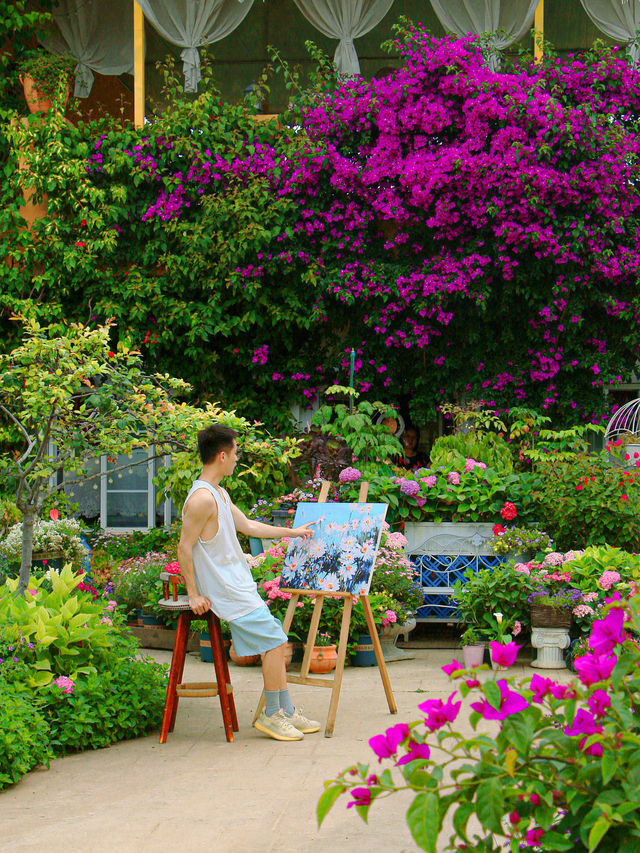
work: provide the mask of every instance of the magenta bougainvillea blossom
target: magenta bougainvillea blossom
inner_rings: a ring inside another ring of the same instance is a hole
[[[241,153],[226,156],[223,148],[175,147],[167,135],[148,135],[126,148],[126,156],[152,199],[139,214],[146,226],[196,223],[204,202],[256,181],[266,182],[274,199],[287,204],[279,223],[231,261],[223,294],[208,297],[225,300],[228,288],[240,317],[250,316],[257,296],[268,294],[275,311],[256,317],[259,346],[241,354],[255,373],[255,388],[267,390],[277,376],[279,395],[308,402],[331,371],[348,371],[351,345],[356,353],[357,388],[376,393],[392,386],[395,394],[406,393],[423,415],[454,394],[467,392],[503,407],[518,401],[546,409],[567,420],[604,418],[603,391],[631,372],[640,348],[638,273],[640,266],[639,197],[636,162],[639,151],[640,73],[618,52],[518,66],[515,61],[497,73],[486,67],[477,38],[435,38],[417,26],[399,46],[401,68],[379,80],[346,79],[293,103],[277,132],[246,140]],[[278,298],[290,300],[293,291],[306,326],[304,342],[294,347],[277,320]],[[97,140],[87,163],[88,174],[100,180],[111,156],[104,136]]]

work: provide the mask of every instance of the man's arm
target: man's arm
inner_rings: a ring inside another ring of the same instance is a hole
[[[181,573],[184,578],[191,609],[198,615],[203,615],[212,607],[209,599],[200,595],[197,590],[194,576],[192,550],[202,532],[207,521],[213,516],[217,518],[217,505],[213,496],[205,490],[199,490],[189,500],[185,509],[178,549],[178,561],[180,565]]]
[[[295,538],[299,537],[306,538],[314,536],[311,527],[316,522],[310,522],[297,528],[290,528],[279,526],[270,525],[254,520],[248,519],[245,514],[232,503],[231,510],[235,525],[237,531],[249,536],[257,538],[271,538],[275,539],[285,537]]]

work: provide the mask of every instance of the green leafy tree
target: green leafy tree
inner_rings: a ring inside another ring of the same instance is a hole
[[[24,591],[29,578],[33,546],[33,524],[46,499],[67,485],[82,482],[101,475],[90,473],[86,464],[100,454],[116,457],[138,448],[153,448],[152,458],[172,453],[194,454],[195,438],[198,430],[215,421],[226,423],[249,435],[249,442],[254,459],[262,452],[271,457],[280,450],[256,439],[256,425],[250,426],[245,420],[210,403],[198,408],[175,399],[190,389],[186,382],[166,375],[149,375],[142,370],[140,353],[121,340],[115,352],[110,347],[111,323],[93,329],[79,324],[69,324],[64,335],[56,334],[56,327],[42,327],[34,320],[24,320],[24,336],[21,344],[11,352],[0,356],[0,411],[20,433],[23,445],[12,454],[5,454],[0,460],[0,474],[16,482],[16,502],[23,515],[23,535],[19,590]],[[62,467],[68,476],[62,485],[52,481],[52,477]],[[116,466],[113,470],[131,467],[130,463]],[[296,443],[289,443],[289,452],[294,452]]]

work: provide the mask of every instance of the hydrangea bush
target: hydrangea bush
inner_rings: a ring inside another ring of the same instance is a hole
[[[624,601],[615,595],[591,632],[588,653],[574,661],[579,676],[568,684],[537,674],[519,681],[512,678],[485,678],[482,669],[467,671],[456,661],[442,668],[457,686],[446,701],[432,698],[418,705],[422,719],[393,726],[368,740],[378,762],[354,765],[326,784],[318,806],[319,823],[342,794],[349,794],[349,803],[365,821],[372,804],[403,789],[414,794],[406,818],[417,847],[430,853],[465,850],[492,851],[531,849],[541,851],[605,851],[609,853],[629,853],[640,850],[640,733],[636,711],[640,687],[640,651],[636,638],[640,629],[640,599]],[[517,645],[492,643],[499,660],[507,664],[514,661]],[[468,712],[472,735],[462,734],[456,722]],[[446,839],[443,826],[451,816],[454,831]]]

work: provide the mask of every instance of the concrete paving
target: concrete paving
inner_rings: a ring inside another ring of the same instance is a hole
[[[326,739],[321,732],[294,743],[279,743],[253,730],[251,722],[262,684],[260,668],[230,666],[240,726],[234,744],[225,742],[218,699],[181,699],[175,730],[165,745],[158,744],[158,733],[100,750],[59,758],[47,769],[32,771],[15,786],[0,795],[0,852],[25,853],[127,853],[137,851],[205,853],[362,853],[366,851],[417,851],[403,817],[412,798],[403,793],[374,805],[366,825],[352,809],[346,810],[347,797],[339,800],[319,830],[314,812],[325,781],[353,763],[377,761],[367,745],[368,738],[396,722],[418,719],[417,704],[429,698],[446,698],[454,688],[440,668],[457,654],[453,649],[415,649],[416,659],[388,664],[398,710],[396,717],[389,714],[378,668],[346,668],[334,736]],[[292,697],[309,715],[325,722],[331,691],[292,684]],[[188,654],[184,681],[213,680],[213,667]],[[532,669],[517,664],[509,674],[531,675]],[[155,660],[170,661],[170,652],[153,651]],[[461,731],[472,731],[463,721]]]

